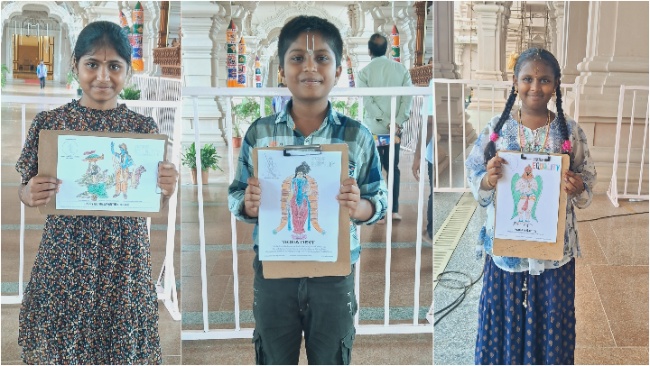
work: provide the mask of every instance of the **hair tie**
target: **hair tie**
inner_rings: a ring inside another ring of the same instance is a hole
[[[496,142],[499,137],[499,135],[495,132],[494,132],[490,135],[490,139],[492,142]]]
[[[572,148],[570,140],[566,139],[568,140],[565,140],[562,146],[563,151],[569,153],[567,152],[571,152],[571,148]]]

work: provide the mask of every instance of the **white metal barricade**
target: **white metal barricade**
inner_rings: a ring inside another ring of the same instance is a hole
[[[238,262],[236,220],[232,213],[230,222],[232,235],[231,240],[235,321],[233,329],[210,329],[208,314],[208,300],[207,281],[203,187],[201,179],[197,177],[197,189],[199,232],[200,269],[201,285],[203,330],[182,330],[181,340],[252,338],[253,328],[241,328],[240,312]],[[357,334],[402,334],[433,333],[432,324],[419,324],[419,303],[422,233],[418,230],[416,241],[416,248],[413,317],[412,324],[389,324],[390,317],[389,304],[390,297],[392,220],[388,218],[386,228],[385,290],[384,295],[384,325],[359,325],[360,303],[355,320]],[[184,97],[192,99],[193,111],[194,140],[195,146],[200,146],[200,132],[198,98],[222,98],[227,100],[225,113],[226,119],[225,125],[228,141],[232,136],[232,115],[230,109],[232,99],[239,97],[270,97],[280,95],[290,95],[288,88],[264,88],[260,89],[246,88],[227,88],[185,87],[182,92]],[[390,132],[393,136],[396,130],[395,117],[396,96],[409,95],[418,95],[427,97],[431,95],[431,89],[426,87],[399,87],[397,88],[350,88],[342,89],[336,88],[330,93],[330,97],[391,96],[392,115]],[[418,188],[419,194],[417,227],[422,227],[424,216],[422,212],[424,201],[424,179],[420,179]],[[234,147],[228,144],[228,159],[229,181],[234,180]],[[355,292],[359,303],[359,282],[361,262],[361,258],[356,265]],[[389,164],[388,185],[390,190],[394,179],[393,164]],[[424,155],[427,149],[423,145],[420,170],[424,172],[426,168]],[[395,145],[390,145],[389,158],[392,163],[395,157]],[[422,136],[426,136],[427,123],[420,123]],[[388,212],[392,212],[392,195],[388,194]],[[196,154],[196,166],[201,166],[200,154]],[[363,111],[363,98],[359,98],[359,110]],[[261,115],[265,115],[262,107]],[[426,143],[422,138],[422,145]]]
[[[174,242],[176,227],[176,213],[178,196],[178,188],[169,199],[169,212],[167,230],[166,253],[161,272],[156,285],[158,294],[158,299],[162,300],[174,320],[180,321],[180,313],[178,305],[174,264]],[[26,110],[27,105],[41,105],[43,110],[52,109],[70,102],[71,98],[67,97],[36,97],[14,96],[2,96],[2,102],[21,106],[22,117],[21,126],[22,133],[21,137],[24,144],[27,129]],[[180,93],[179,98],[174,101],[146,101],[134,100],[118,101],[126,104],[131,110],[141,109],[147,111],[146,115],[151,117],[157,122],[160,118],[159,110],[172,108],[174,111],[173,120],[169,123],[173,126],[180,126],[180,122],[174,124],[174,121],[180,121]],[[20,247],[19,254],[18,295],[3,295],[0,300],[0,304],[17,304],[22,303],[24,282],[23,276],[24,271],[25,221],[25,206],[21,202],[19,242]],[[168,135],[172,144],[172,151],[170,160],[178,167],[180,162],[180,127],[169,131],[173,135]],[[147,222],[150,231],[150,218]]]
[[[645,160],[646,150],[648,147],[647,141],[648,137],[649,111],[648,92],[650,89],[648,86],[631,86],[621,85],[620,90],[617,117],[616,137],[614,151],[613,170],[607,194],[610,200],[615,207],[619,207],[618,199],[643,200],[650,200],[650,194],[643,192],[644,176],[643,172],[648,170],[648,164]],[[630,90],[632,94],[631,106],[626,156],[624,160],[625,168],[623,176],[623,190],[621,193],[618,185],[620,152],[622,145],[623,134],[622,130],[624,106],[631,104],[626,102],[626,91]],[[637,108],[643,108],[643,102],[645,98],[645,114],[643,130],[643,140],[641,148],[640,160],[637,161],[639,149],[638,147],[633,147],[633,137],[635,133],[635,120],[637,113]],[[638,176],[636,192],[628,189],[630,178],[638,168]],[[631,153],[635,150],[635,154]]]
[[[480,134],[493,116],[502,113],[503,107],[512,87],[512,81],[467,80],[459,79],[434,79],[433,98],[437,101],[446,101],[441,112],[438,103],[434,103],[433,126],[434,141],[442,129],[438,120],[441,115],[446,122],[447,135],[441,135],[440,148],[434,145],[434,192],[470,192],[467,179],[464,163],[471,150],[476,135]],[[579,98],[577,98],[577,90],[574,84],[562,84],[561,88],[563,93],[564,111],[568,116],[572,114],[566,107],[567,94],[570,93],[575,102],[573,109],[573,119],[578,123]],[[463,103],[461,117],[459,121],[462,125],[460,135],[456,136],[452,134],[454,116],[452,112],[456,106],[452,103]],[[467,131],[469,113],[473,113],[474,133]],[[454,102],[452,89],[460,88],[460,98]],[[555,112],[555,103],[552,99],[547,107]],[[474,92],[470,103],[466,102],[469,90]],[[444,159],[439,159],[435,153],[447,154]],[[443,95],[438,95],[441,91],[445,91]],[[471,140],[466,139],[469,135]]]

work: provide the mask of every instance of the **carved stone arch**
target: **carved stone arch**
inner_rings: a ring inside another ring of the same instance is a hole
[[[3,30],[6,23],[12,17],[22,13],[24,9],[32,10],[36,8],[43,9],[48,12],[48,17],[52,17],[59,22],[62,28],[67,24],[68,32],[68,39],[71,43],[70,48],[74,48],[74,40],[76,40],[76,36],[72,37],[79,32],[81,26],[80,21],[77,20],[61,6],[56,4],[55,2],[46,2],[35,3],[31,2],[13,2],[5,6],[2,10],[1,20],[2,28]]]
[[[273,16],[261,20],[255,31],[257,35],[264,34],[269,34],[275,29],[281,29],[286,23],[286,21],[300,15],[306,15],[317,16],[326,19],[337,27],[344,38],[351,33],[350,25],[344,23],[333,15],[329,13],[323,8],[313,6],[310,2],[292,2],[280,9]]]

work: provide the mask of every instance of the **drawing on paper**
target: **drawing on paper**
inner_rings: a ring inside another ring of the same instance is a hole
[[[281,223],[273,230],[273,234],[276,234],[288,226],[288,230],[292,233],[292,238],[296,240],[303,240],[307,238],[307,234],[305,230],[305,225],[307,231],[313,230],[324,235],[325,231],[320,226],[318,222],[318,185],[315,179],[308,175],[311,169],[307,163],[303,161],[295,170],[294,176],[289,176],[283,181],[281,191]]]
[[[530,164],[524,168],[523,174],[515,173],[511,181],[511,188],[514,206],[513,213],[511,219],[516,219],[514,222],[515,225],[524,225],[528,224],[533,220],[538,221],[536,214],[536,210],[543,187],[543,180],[541,176],[533,174],[533,170]]]
[[[133,164],[133,160],[128,151],[127,145],[124,143],[119,144],[119,152],[115,152],[114,142],[111,141],[111,152],[114,156],[113,161],[115,172],[115,191],[113,198],[117,197],[121,194],[123,194],[124,198],[127,198],[128,187],[131,173],[129,169]]]
[[[106,192],[108,188],[114,184],[114,180],[112,175],[107,174],[108,170],[106,169],[102,170],[97,163],[99,161],[104,160],[104,154],[99,155],[95,153],[95,149],[84,153],[86,156],[82,161],[89,163],[86,171],[81,178],[76,181],[79,185],[86,187],[86,191],[83,192],[76,196],[79,198],[89,198],[93,201],[95,201],[99,198],[107,198],[108,196]]]

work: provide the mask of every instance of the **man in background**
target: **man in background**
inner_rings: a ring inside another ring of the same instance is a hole
[[[40,89],[43,89],[45,86],[45,82],[47,75],[47,67],[42,60],[41,60],[39,64],[36,69],[37,77],[39,78],[40,82]]]
[[[368,47],[372,61],[358,73],[358,87],[393,87],[412,86],[409,70],[403,65],[387,58],[386,53],[388,46],[388,41],[383,35],[376,33],[369,38]],[[412,96],[398,96],[396,102],[397,109],[395,113],[396,123],[396,136],[390,136],[390,143],[395,143],[394,178],[392,190],[393,199],[392,216],[393,220],[402,220],[399,210],[400,171],[398,166],[399,162],[401,128],[408,120],[410,115]],[[366,96],[363,100],[365,109],[363,122],[371,131],[375,135],[385,135],[390,133],[391,111],[391,96]],[[389,144],[378,147],[382,168],[388,172],[389,168]]]

